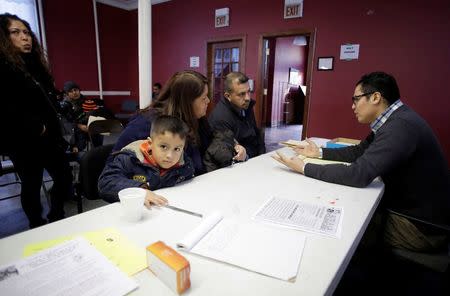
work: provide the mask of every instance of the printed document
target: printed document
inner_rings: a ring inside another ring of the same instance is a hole
[[[296,277],[305,242],[305,237],[302,233],[286,229],[281,229],[265,225],[258,224],[251,221],[239,223],[232,219],[224,218],[220,213],[216,212],[203,218],[201,223],[193,230],[184,237],[177,245],[178,249],[184,251],[196,254],[219,261],[228,263],[249,270],[284,280],[290,280]]]
[[[267,222],[301,230],[316,233],[323,234],[338,238],[340,237],[341,227],[343,212],[343,208],[333,206],[310,203],[305,202],[272,197],[258,210],[254,216],[254,220],[262,222]]]
[[[124,235],[115,228],[107,228],[101,230],[86,232],[81,234],[61,237],[56,239],[29,244],[24,249],[24,256],[26,257],[74,238],[80,235],[88,240],[91,245],[92,245],[120,269],[128,275],[131,276],[145,269],[147,265],[145,249],[138,247]]]
[[[18,261],[0,267],[0,290],[2,295],[15,296],[51,296],[62,295],[66,296],[91,295],[119,296],[124,295],[136,289],[137,285],[135,281],[128,277],[109,261],[84,238],[76,238]]]

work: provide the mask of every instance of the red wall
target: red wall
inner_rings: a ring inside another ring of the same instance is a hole
[[[97,4],[99,32],[102,72],[103,90],[108,91],[131,91],[130,96],[105,96],[105,102],[111,109],[120,110],[121,102],[125,99],[135,99],[138,103],[139,91],[138,62],[138,23],[137,10],[131,12],[99,3]]]
[[[62,89],[64,81],[73,80],[77,82],[83,90],[92,91],[99,91],[93,5],[91,0],[67,1],[47,0],[43,2],[46,34],[49,58],[57,87]],[[128,11],[98,3],[97,8],[97,14],[99,33],[103,91],[131,91],[130,96],[104,96],[105,105],[115,112],[120,112],[121,102],[125,99],[134,99],[138,102],[138,36],[137,11]]]
[[[95,31],[93,9],[92,1],[86,0],[81,1],[71,0],[67,1],[53,0],[43,0],[45,27],[49,59],[57,87],[62,89],[64,82],[68,80],[73,80],[77,81],[82,89],[87,90],[98,90],[97,64],[95,38]]]
[[[303,28],[317,28],[307,136],[363,138],[369,131],[368,127],[357,123],[352,112],[350,98],[353,94],[355,82],[365,73],[377,70],[389,72],[397,78],[403,101],[412,107],[428,121],[440,140],[448,159],[450,159],[450,103],[446,88],[450,83],[450,56],[448,51],[450,47],[450,24],[448,17],[450,10],[450,2],[446,0],[434,0],[426,2],[402,0],[395,1],[355,0],[332,1],[320,0],[304,1],[304,18],[283,20],[283,1],[263,0],[243,1],[201,0],[182,1],[176,0],[153,6],[153,78],[164,81],[174,72],[188,67],[189,56],[200,56],[200,71],[205,73],[206,40],[213,37],[247,34],[246,71],[251,78],[257,78],[259,38],[261,34]],[[339,61],[340,45],[346,43],[360,44],[360,55],[358,61]],[[230,27],[214,29],[214,10],[223,7],[230,7]],[[318,56],[335,56],[334,71],[316,71]]]
[[[152,7],[153,13],[153,80],[164,82],[176,71],[189,68],[189,56],[200,56],[200,72],[206,73],[206,39],[245,34],[247,38],[246,57],[246,73],[259,84],[257,75],[259,38],[261,34],[301,29],[316,29],[316,39],[307,136],[333,137],[338,136],[362,138],[369,132],[368,127],[357,123],[351,110],[350,98],[353,93],[355,83],[363,73],[380,70],[391,73],[397,78],[404,102],[412,107],[428,121],[440,140],[450,160],[450,103],[446,88],[450,83],[450,38],[450,24],[448,17],[450,10],[450,2],[446,0],[431,0],[426,2],[402,0],[393,1],[357,0],[329,1],[324,0],[304,1],[304,18],[283,20],[283,0],[265,0],[233,1],[215,0],[172,0]],[[98,90],[92,0],[43,1],[49,55],[57,85],[62,88],[62,83],[68,79],[77,80],[85,90]],[[100,30],[108,51],[102,46],[102,68],[108,87],[124,86],[126,82],[133,97],[137,95],[137,40],[137,36],[137,11],[129,12],[107,7],[99,4]],[[358,61],[339,61],[340,44],[355,43],[360,44],[360,56]],[[230,27],[214,29],[214,10],[222,7],[230,7]],[[316,71],[318,56],[335,56],[335,71]],[[104,67],[113,67],[111,72]]]

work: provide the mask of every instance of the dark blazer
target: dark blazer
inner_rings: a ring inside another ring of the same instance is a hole
[[[334,149],[323,148],[323,159],[351,162],[350,166],[336,164],[323,166],[311,164],[305,165],[305,175],[311,177],[329,182],[357,187],[364,187],[370,184],[379,175],[385,184],[385,192],[380,205],[405,214],[430,222],[450,225],[450,183],[447,162],[438,141],[429,125],[415,112],[404,104],[392,114],[376,133],[370,133],[367,138],[358,145],[349,147]]]

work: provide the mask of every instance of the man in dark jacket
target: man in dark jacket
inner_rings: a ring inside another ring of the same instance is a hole
[[[279,153],[274,158],[294,170],[307,176],[329,182],[357,187],[366,187],[379,175],[385,184],[385,191],[381,203],[381,209],[389,208],[385,230],[385,242],[391,246],[420,252],[434,250],[440,243],[427,234],[428,230],[420,226],[415,219],[423,220],[433,224],[450,225],[450,184],[447,163],[438,141],[429,125],[416,113],[400,101],[400,93],[394,77],[382,72],[375,72],[363,76],[357,84],[352,99],[352,108],[359,122],[370,125],[372,132],[359,145],[335,149],[320,148],[310,141],[308,146],[295,148],[296,152],[304,156],[349,162],[349,166],[339,164],[322,166],[314,164],[306,164],[298,157],[289,158]]]
[[[214,130],[223,130],[228,129],[232,131],[237,142],[241,145],[245,147],[247,154],[250,158],[265,153],[265,145],[260,131],[257,127],[253,109],[255,101],[250,99],[250,89],[247,76],[239,72],[231,72],[226,76],[224,84],[224,97],[218,103],[209,117],[210,124]]]

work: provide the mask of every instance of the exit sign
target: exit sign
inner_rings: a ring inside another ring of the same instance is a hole
[[[221,9],[216,9],[215,12],[215,26],[216,28],[229,26],[229,8],[223,8]]]
[[[284,11],[284,17],[285,19],[292,18],[298,18],[302,17],[303,11],[303,0],[285,0]]]

